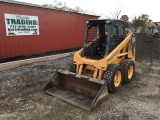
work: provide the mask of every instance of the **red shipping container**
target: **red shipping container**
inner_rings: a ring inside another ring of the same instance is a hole
[[[0,59],[13,57],[20,56],[35,54],[54,51],[68,49],[72,48],[81,47],[83,44],[84,35],[85,31],[85,20],[88,19],[96,19],[99,17],[97,16],[89,15],[77,13],[61,11],[48,8],[46,8],[36,5],[32,4],[28,4],[20,2],[8,2],[1,0],[0,1]],[[7,36],[6,33],[5,17],[3,16],[6,14],[14,14],[32,16],[38,16],[39,26],[39,35],[33,35],[13,36]]]

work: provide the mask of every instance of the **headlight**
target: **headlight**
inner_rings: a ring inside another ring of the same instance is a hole
[[[112,22],[110,20],[106,20],[106,23],[109,24]]]
[[[90,21],[86,20],[86,24],[90,23],[88,22]]]

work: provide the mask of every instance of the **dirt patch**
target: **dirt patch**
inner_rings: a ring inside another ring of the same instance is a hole
[[[67,57],[52,61],[35,63],[4,71],[0,71],[0,92],[1,90],[0,99],[0,119],[5,120],[15,120],[19,119],[28,120],[104,120],[108,119],[115,120],[160,120],[160,104],[158,104],[160,99],[160,76],[159,67],[147,65],[137,60],[136,66],[136,70],[133,81],[129,84],[123,85],[121,89],[117,92],[113,94],[109,94],[108,99],[96,109],[94,111],[90,112],[85,111],[67,103],[43,93],[43,88],[47,81],[50,79],[57,69],[62,68],[68,69],[72,61],[72,57]]]

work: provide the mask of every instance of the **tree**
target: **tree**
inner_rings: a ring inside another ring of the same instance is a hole
[[[120,19],[124,21],[125,25],[125,28],[129,28],[131,25],[131,23],[129,21],[129,17],[126,15],[122,15]]]
[[[68,6],[65,2],[61,2],[58,0],[54,0],[53,3],[54,4],[45,4],[41,6],[53,8],[57,10],[67,11],[79,13],[86,13],[94,15],[96,15],[98,14],[93,11],[88,11],[83,9],[79,6],[77,6],[74,8],[72,8],[68,7]]]
[[[127,15],[122,15],[120,19],[126,21],[124,22],[128,22],[129,18]]]
[[[120,10],[118,10],[114,12],[113,13],[109,11],[110,15],[105,13],[104,16],[107,18],[112,19],[110,18],[115,19],[119,19],[119,16],[121,12],[121,8]]]
[[[149,15],[145,14],[140,15],[138,18],[134,17],[136,18],[132,20],[132,26],[136,28],[138,27],[142,27],[142,32],[143,30],[144,32],[145,26],[149,25],[152,21],[153,20],[149,19]]]

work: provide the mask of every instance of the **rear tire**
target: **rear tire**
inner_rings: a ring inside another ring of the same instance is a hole
[[[69,70],[71,72],[76,73],[76,65],[72,63]]]
[[[118,91],[122,84],[122,77],[123,79],[122,74],[123,76],[122,71],[119,65],[113,64],[112,64],[108,66],[107,69],[104,74],[104,79],[107,83],[108,91],[112,93],[116,92],[117,91]]]
[[[135,69],[135,65],[134,61],[131,60],[131,59],[127,59],[125,60],[121,63],[121,67],[123,72],[123,83],[125,83],[126,84],[131,82],[134,74]]]

